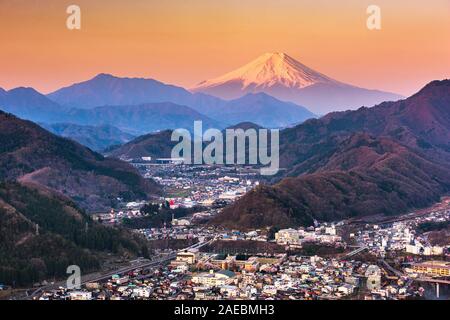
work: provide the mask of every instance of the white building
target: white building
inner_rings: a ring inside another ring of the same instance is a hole
[[[229,285],[233,282],[236,276],[234,272],[227,270],[223,270],[216,272],[212,270],[208,273],[201,273],[192,277],[192,282],[198,285],[201,285],[209,287],[213,287]]]
[[[198,256],[198,250],[194,249],[189,249],[189,250],[178,252],[175,260],[173,264],[177,265],[182,264],[194,264],[197,262]]]
[[[273,296],[277,294],[278,291],[276,286],[270,285],[265,285],[263,288],[262,293],[264,294]]]
[[[92,294],[91,292],[83,291],[74,291],[69,293],[70,300],[91,300],[92,298]]]
[[[406,252],[409,253],[417,255],[423,255],[427,256],[438,255],[442,255],[444,251],[444,248],[439,246],[424,246],[419,243],[417,243],[413,245],[406,245]]]
[[[350,295],[353,294],[355,287],[354,285],[348,284],[346,283],[338,288],[338,291],[346,295]]]
[[[231,285],[225,285],[220,288],[220,293],[228,297],[229,298],[235,298],[239,296],[239,293],[240,291],[238,287]]]
[[[331,225],[333,226],[327,227],[325,229],[325,233],[329,235],[336,235],[336,229],[334,225]]]
[[[279,231],[275,234],[275,239],[277,243],[282,244],[298,244],[300,241],[300,232],[297,230],[291,228],[289,229],[283,229]]]
[[[172,225],[177,226],[188,226],[190,225],[190,221],[186,219],[173,219],[172,221]]]

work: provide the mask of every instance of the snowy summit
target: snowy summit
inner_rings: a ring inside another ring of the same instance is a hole
[[[338,82],[308,67],[286,54],[277,52],[275,53],[266,53],[244,66],[217,78],[201,82],[194,90],[200,90],[203,88],[212,87],[224,84],[228,82],[240,83],[242,91],[249,87],[256,88],[269,88],[273,86],[280,85],[290,88],[295,88],[300,89],[318,83],[336,83]]]
[[[364,105],[371,106],[384,101],[398,100],[403,97],[392,93],[362,88],[335,80],[306,66],[285,53],[277,52],[273,53],[266,53],[249,63],[222,76],[201,82],[190,91],[204,93],[226,99],[236,99],[251,93],[265,93],[283,101],[288,101],[306,107],[316,114],[325,114],[331,111],[337,111],[351,109],[356,109]]]

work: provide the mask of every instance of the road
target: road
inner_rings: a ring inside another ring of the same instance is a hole
[[[390,265],[383,259],[379,260],[379,262],[387,269],[391,272],[398,277],[406,276],[402,273],[402,272],[394,268]]]

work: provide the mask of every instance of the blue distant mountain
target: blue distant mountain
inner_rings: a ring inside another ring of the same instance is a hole
[[[49,94],[47,97],[60,104],[69,108],[88,109],[108,105],[138,105],[148,103],[170,102],[181,105],[188,106],[203,114],[207,115],[215,110],[219,110],[227,102],[221,99],[201,93],[193,94],[181,87],[176,86],[163,83],[154,79],[138,78],[122,78],[107,74],[99,74],[92,79],[63,88]]]
[[[122,105],[97,107],[90,109],[71,109],[67,114],[66,121],[77,124],[94,126],[103,125],[109,125],[114,126],[125,132],[135,135],[139,135],[167,129],[174,129],[181,128],[193,131],[194,121],[202,121],[204,128],[222,128],[223,124],[204,115],[196,111],[189,107],[175,104],[170,102],[162,102],[160,103],[148,103],[137,105]]]
[[[250,93],[240,98],[226,102],[225,107],[209,115],[214,118],[219,118],[224,122],[231,125],[243,122],[252,122],[267,128],[281,128],[302,122],[308,119],[318,117],[304,107],[288,102],[282,101],[264,93]]]
[[[0,88],[0,110],[13,114],[21,118],[38,122],[51,122],[56,121],[61,118],[67,109],[38,92],[32,88],[19,87],[8,91]]]
[[[49,125],[64,123],[76,137],[71,137],[97,150],[105,141],[92,141],[93,127],[112,126],[120,129],[108,131],[110,141],[123,141],[123,132],[134,135],[140,135],[167,129],[185,128],[192,131],[195,120],[202,120],[204,129],[211,128],[223,129],[228,126],[243,122],[252,122],[265,128],[281,128],[302,122],[316,116],[305,108],[292,103],[279,100],[264,93],[249,94],[237,99],[228,101],[202,93],[192,93],[183,88],[163,83],[153,79],[133,78],[121,78],[106,74],[100,74],[91,79],[56,91],[46,96],[31,88],[18,88],[7,91],[0,88],[0,110],[11,113],[21,118],[40,123],[50,129]],[[89,126],[84,128],[78,126]]]

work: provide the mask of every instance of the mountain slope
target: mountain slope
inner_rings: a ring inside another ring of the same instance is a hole
[[[111,253],[130,256],[146,255],[149,251],[144,249],[146,241],[124,230],[105,227],[94,222],[69,199],[47,191],[40,191],[33,188],[28,188],[16,183],[0,183],[0,283],[19,286],[31,285],[38,281],[55,277],[67,277],[66,270],[69,265],[78,265],[84,274],[99,269],[101,262],[99,254]]]
[[[30,120],[46,122],[57,121],[66,109],[52,101],[32,88],[27,88],[21,87],[6,91],[0,88],[0,110],[14,114],[19,117]]]
[[[450,80],[431,82],[416,94],[404,100],[396,102],[386,102],[371,108],[361,108],[355,111],[331,113],[319,119],[309,120],[303,124],[283,131],[280,137],[280,160],[281,166],[288,169],[285,175],[293,176],[314,171],[322,165],[321,157],[328,154],[335,147],[336,143],[345,138],[350,134],[358,132],[366,132],[376,136],[386,136],[417,151],[425,152],[427,157],[439,162],[446,162],[450,148]]]
[[[94,211],[99,210],[108,210],[116,201],[117,196],[127,199],[145,198],[159,191],[159,189],[153,182],[143,179],[133,167],[126,163],[116,160],[106,158],[70,140],[58,137],[46,131],[34,123],[22,120],[12,115],[0,112],[0,180],[15,180],[55,190],[73,199],[83,208]]]
[[[62,105],[73,108],[90,108],[107,105],[133,105],[158,102],[172,102],[176,103],[190,98],[191,94],[183,88],[165,84],[154,79],[134,78],[121,78],[106,74],[99,74],[92,79],[63,88],[49,94],[48,97],[54,101]]]
[[[135,134],[144,134],[161,130],[182,128],[193,131],[194,121],[202,121],[204,127],[207,128],[213,127],[218,129],[224,126],[222,124],[205,116],[186,106],[179,105],[167,102],[164,103],[150,103],[138,105],[104,106],[91,109],[73,109],[68,112],[67,121],[83,125],[97,126],[102,125],[111,125],[116,127],[123,131]]]
[[[408,209],[422,207],[439,200],[440,195],[450,191],[450,167],[443,167],[424,158],[390,139],[385,138],[379,139],[362,134],[357,134],[342,142],[348,146],[333,154],[323,168],[313,173],[284,179],[272,186],[263,186],[252,191],[216,216],[210,223],[237,229],[258,228],[269,226],[288,227],[298,225],[311,225],[314,220],[331,221],[358,216],[376,214],[394,215],[406,212]]]
[[[258,93],[254,94],[250,93],[238,99],[229,101],[219,112],[211,114],[211,116],[219,119],[228,124],[233,124],[243,122],[252,122],[267,128],[282,128],[296,123],[300,123],[308,119],[317,117],[305,108],[292,103],[281,101],[266,94],[262,93]]]
[[[140,136],[127,143],[120,146],[114,146],[105,150],[104,153],[106,156],[124,159],[139,159],[143,157],[162,158],[167,158],[171,157],[171,153],[173,148],[179,141],[171,141],[172,130],[165,130],[160,132]],[[241,129],[245,130],[252,129],[260,129],[261,127],[256,124],[249,122],[243,122],[226,128],[227,129]],[[226,147],[226,141],[224,144],[224,150]]]
[[[360,88],[337,81],[302,64],[286,54],[277,52],[264,54],[253,61],[236,70],[214,79],[201,82],[190,91],[194,92],[200,92],[216,96],[225,99],[236,99],[248,93],[254,93],[263,92],[282,100],[289,101],[305,106],[315,114],[324,114],[331,111],[357,108],[363,105],[369,106],[388,100],[399,100],[401,96],[390,93]]]
[[[282,83],[287,87],[300,89],[318,83],[338,83],[338,82],[302,64],[286,54],[277,52],[275,53],[266,53],[240,68],[214,79],[201,82],[197,88],[202,88],[215,87],[229,82],[238,81],[242,84],[242,89],[252,88],[255,89],[266,89]]]
[[[71,139],[95,151],[101,151],[108,147],[125,143],[133,139],[135,136],[122,131],[115,127],[109,125],[89,126],[78,125],[70,123],[55,123],[53,124],[41,124],[45,129],[59,136]]]
[[[260,227],[278,224],[282,226],[308,224],[314,219],[332,220],[359,215],[383,213],[388,214],[400,214],[412,208],[422,207],[431,203],[450,190],[450,116],[450,80],[432,82],[414,96],[399,102],[381,104],[372,108],[362,108],[356,111],[332,113],[320,119],[308,120],[305,124],[281,131],[280,156],[281,167],[286,168],[275,180],[275,185],[262,187],[248,194],[216,217],[211,223],[238,228]]]
[[[136,138],[131,141],[120,146],[112,147],[105,150],[105,154],[109,157],[124,159],[138,159],[143,157],[162,158],[170,158],[172,149],[178,142],[172,142],[171,140],[172,130],[165,130],[160,132],[144,135]]]
[[[50,99],[60,104],[70,108],[83,109],[91,109],[99,106],[114,105],[138,105],[154,103],[170,102],[176,104],[190,107],[197,111],[206,115],[224,105],[225,101],[215,97],[199,93],[193,94],[183,88],[163,83],[154,79],[140,78],[124,78],[118,77],[108,74],[99,74],[92,79],[60,89],[48,95]]]

